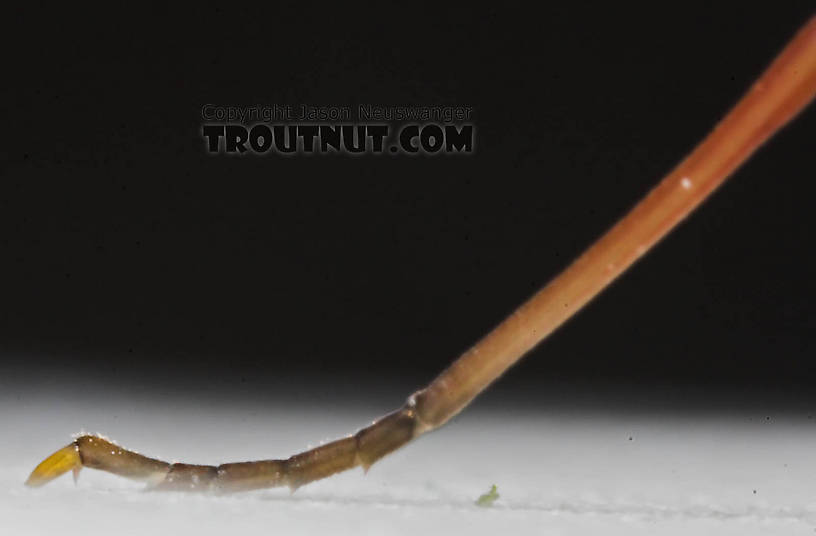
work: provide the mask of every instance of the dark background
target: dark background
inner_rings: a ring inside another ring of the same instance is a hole
[[[3,374],[74,372],[110,381],[188,384],[307,382],[314,376],[350,382],[362,376],[424,383],[559,271],[628,209],[702,138],[812,13],[811,6],[663,11],[600,12],[585,7],[532,12],[500,4],[489,10],[404,6],[337,13],[323,7],[298,10],[275,5],[260,13],[239,4],[174,13],[162,9],[84,13],[48,10],[10,15],[4,54],[4,140],[0,149],[0,352]],[[764,148],[686,223],[506,376],[508,384],[549,380],[803,388],[816,379],[816,318],[813,243],[816,114],[813,107]],[[230,105],[311,104],[456,105],[473,106],[477,145],[475,155],[238,157],[206,155],[199,112],[204,103]]]

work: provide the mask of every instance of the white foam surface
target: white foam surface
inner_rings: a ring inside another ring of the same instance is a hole
[[[228,534],[470,534],[474,535],[535,534],[711,534],[744,536],[754,534],[815,534],[816,528],[816,423],[804,413],[709,415],[648,415],[622,412],[503,410],[500,404],[465,412],[447,426],[416,441],[375,465],[366,476],[358,469],[304,487],[293,494],[282,488],[219,497],[143,491],[143,485],[93,470],[84,470],[76,486],[68,474],[38,490],[22,486],[31,468],[81,430],[104,433],[122,445],[165,460],[214,464],[222,462],[285,457],[306,447],[350,433],[391,408],[362,404],[309,405],[299,408],[279,404],[227,403],[202,396],[160,397],[148,391],[117,393],[92,390],[49,396],[6,386],[0,409],[0,534],[120,535],[169,534],[223,535]],[[495,483],[501,496],[491,508],[478,508],[473,501]]]

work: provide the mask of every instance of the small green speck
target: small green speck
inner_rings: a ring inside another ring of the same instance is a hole
[[[494,483],[490,489],[488,493],[482,494],[475,502],[476,505],[482,507],[490,507],[500,496],[497,491],[497,487]]]

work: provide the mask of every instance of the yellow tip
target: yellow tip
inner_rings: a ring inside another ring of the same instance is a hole
[[[32,487],[39,487],[54,479],[70,470],[74,470],[76,474],[82,465],[77,446],[74,442],[49,456],[34,469],[25,484]]]

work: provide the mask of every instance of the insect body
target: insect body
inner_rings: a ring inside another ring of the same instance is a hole
[[[764,142],[801,111],[816,95],[816,16],[804,26],[733,109],[697,147],[649,193],[636,206],[561,273],[452,364],[425,388],[413,394],[400,409],[383,417],[354,434],[282,460],[268,460],[208,466],[162,462],[125,449],[101,437],[83,435],[47,458],[33,470],[26,484],[37,487],[71,470],[76,477],[81,467],[91,467],[130,478],[147,480],[155,489],[233,491],[278,486],[296,487],[360,465],[367,470],[374,462],[422,434],[443,425],[521,357],[571,317],[657,243],[705,199]]]

